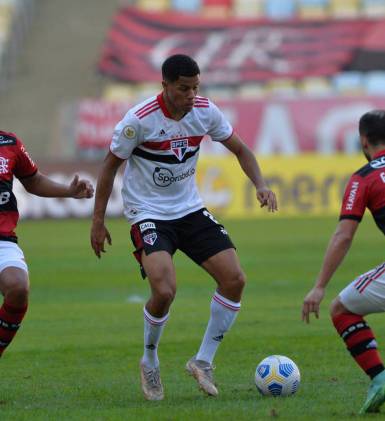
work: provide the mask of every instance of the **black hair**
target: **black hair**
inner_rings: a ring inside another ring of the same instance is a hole
[[[385,110],[377,109],[379,110],[373,110],[366,113],[360,118],[359,123],[359,134],[366,137],[371,145],[376,146],[380,144],[385,144]]]
[[[195,76],[201,73],[198,65],[195,60],[190,57],[186,55],[181,54],[177,54],[171,56],[166,59],[162,65],[162,76],[164,80],[171,82],[175,82],[180,76],[191,77]]]

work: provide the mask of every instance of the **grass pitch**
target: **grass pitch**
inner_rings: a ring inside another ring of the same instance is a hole
[[[263,420],[274,418],[285,420],[343,420],[355,417],[365,398],[368,380],[349,356],[329,321],[328,304],[338,291],[356,276],[383,261],[383,238],[368,216],[362,223],[349,255],[331,283],[321,310],[321,318],[307,326],[300,321],[301,306],[304,295],[312,285],[319,268],[328,239],[336,224],[336,219],[280,219],[272,215],[269,219],[244,221],[225,221],[226,227],[236,244],[243,267],[248,277],[248,283],[237,322],[222,343],[217,354],[215,376],[221,393],[217,399],[205,397],[198,391],[195,382],[184,373],[185,362],[197,351],[208,320],[210,301],[215,285],[208,275],[181,254],[175,256],[179,289],[159,349],[162,377],[166,396],[163,402],[145,402],[140,391],[138,364],[142,353],[142,305],[148,291],[147,283],[140,278],[138,267],[132,256],[128,224],[122,220],[107,221],[114,243],[100,261],[93,255],[89,242],[89,221],[23,221],[18,230],[20,242],[29,263],[32,286],[30,308],[22,328],[1,361],[0,420],[7,420],[226,420]],[[287,355],[298,364],[303,378],[297,395],[287,398],[266,398],[259,395],[253,383],[254,370],[258,362],[270,354]],[[380,348],[384,349],[385,333],[382,314],[367,318],[377,335]],[[375,415],[369,419],[383,419]]]

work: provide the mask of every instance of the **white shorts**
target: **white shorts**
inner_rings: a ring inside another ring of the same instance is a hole
[[[341,302],[350,312],[361,315],[372,313],[385,312],[385,263],[382,263],[375,268],[359,276],[344,289],[340,292],[339,297]]]
[[[22,251],[19,246],[15,243],[8,241],[0,241],[0,274],[6,267],[16,267],[22,269],[28,273],[28,267],[25,261],[24,255]]]

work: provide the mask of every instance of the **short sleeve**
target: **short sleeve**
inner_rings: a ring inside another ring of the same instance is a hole
[[[29,177],[33,175],[37,172],[37,166],[31,158],[22,142],[18,138],[16,143],[17,150],[16,165],[15,163],[14,174],[15,176],[20,179]]]
[[[210,114],[211,112],[210,127],[208,133],[213,141],[223,141],[228,140],[231,136],[233,132],[233,128],[226,118],[222,112],[214,103],[210,102]]]
[[[140,138],[141,140],[140,125],[138,119],[129,112],[116,126],[114,130],[110,146],[110,149],[113,154],[122,159],[128,159],[131,155],[133,150],[141,143]]]
[[[354,174],[350,179],[346,188],[343,199],[340,216],[340,220],[343,219],[354,219],[360,222],[365,212],[367,202],[368,194],[368,188],[363,178],[358,175]]]

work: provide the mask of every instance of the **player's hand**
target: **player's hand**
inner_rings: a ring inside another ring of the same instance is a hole
[[[76,174],[73,179],[69,187],[70,195],[70,197],[77,199],[88,198],[92,198],[94,193],[94,189],[91,183],[87,180],[79,179],[79,176]]]
[[[105,254],[105,240],[110,245],[112,244],[111,237],[109,232],[105,227],[104,223],[99,223],[93,222],[91,230],[91,245],[94,251],[95,255],[99,258],[101,258],[101,252]]]
[[[257,198],[261,205],[261,207],[263,207],[267,206],[268,210],[268,211],[273,212],[278,210],[277,203],[277,201],[275,193],[268,188],[267,187],[257,188]]]
[[[315,316],[318,320],[319,316],[319,307],[321,302],[324,297],[325,292],[324,288],[314,287],[306,296],[303,303],[302,312],[302,320],[309,324],[310,318],[309,320],[310,313],[315,313]]]

